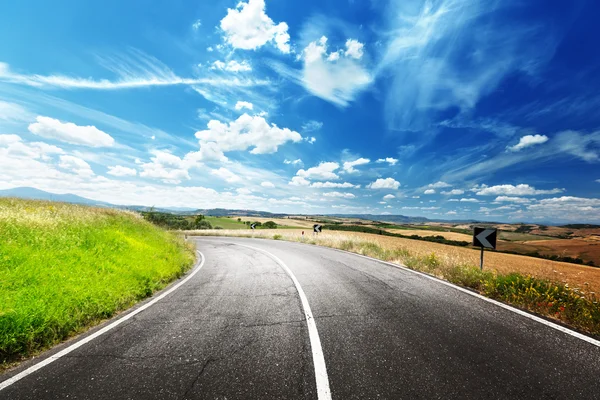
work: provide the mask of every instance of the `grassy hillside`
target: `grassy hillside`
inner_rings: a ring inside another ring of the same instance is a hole
[[[0,205],[0,366],[11,360],[28,355],[58,342],[92,324],[132,305],[183,274],[194,262],[194,253],[181,239],[145,221],[135,213],[52,202],[3,198]]]

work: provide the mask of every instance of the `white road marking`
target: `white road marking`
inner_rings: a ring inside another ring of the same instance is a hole
[[[54,355],[49,357],[14,376],[0,383],[0,390],[5,388],[57,360],[116,327],[117,326],[150,307],[176,290],[188,281],[203,267],[205,260],[204,255],[199,251],[197,251],[201,258],[200,264],[194,269],[192,273],[170,289],[146,304],[101,329],[93,334],[82,339],[73,344]]]
[[[337,249],[333,249],[335,250],[354,255],[391,266],[400,269],[419,275],[447,286],[451,287],[462,292],[498,306],[547,326],[587,342],[600,348],[600,341],[562,326],[521,310],[474,292],[435,277],[409,268],[403,265],[388,262],[359,254]]]
[[[313,360],[318,400],[331,400],[331,395],[325,361],[320,339],[314,318],[305,294],[296,277],[283,261],[273,254],[265,250],[251,246],[234,243],[237,245],[258,251],[268,256],[276,261],[290,277],[294,283],[301,300],[308,328]]]

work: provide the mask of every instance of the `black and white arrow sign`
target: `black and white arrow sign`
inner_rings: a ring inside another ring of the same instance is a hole
[[[322,230],[322,226],[319,224],[315,224],[313,227],[314,232],[316,233],[320,233]]]
[[[256,226],[256,223],[252,223],[250,226],[252,230],[254,230]]]
[[[496,249],[497,229],[489,228],[485,228],[475,227],[473,235],[473,245],[479,247],[483,247],[492,249]]]

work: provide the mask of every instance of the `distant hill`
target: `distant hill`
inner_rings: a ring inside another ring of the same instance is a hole
[[[43,191],[35,188],[27,187],[21,187],[5,190],[0,190],[0,197],[15,197],[27,199],[44,200],[63,202],[98,206],[109,207],[114,207],[114,205],[105,202],[88,199],[74,194],[56,194]]]

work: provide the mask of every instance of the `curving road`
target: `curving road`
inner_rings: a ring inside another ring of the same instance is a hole
[[[0,377],[0,399],[292,399],[296,398],[343,399],[534,399],[555,398],[600,399],[600,342],[577,337],[417,273],[344,252],[296,243],[236,238],[197,238],[197,247],[204,257],[204,263],[182,281],[116,319],[23,365]]]

